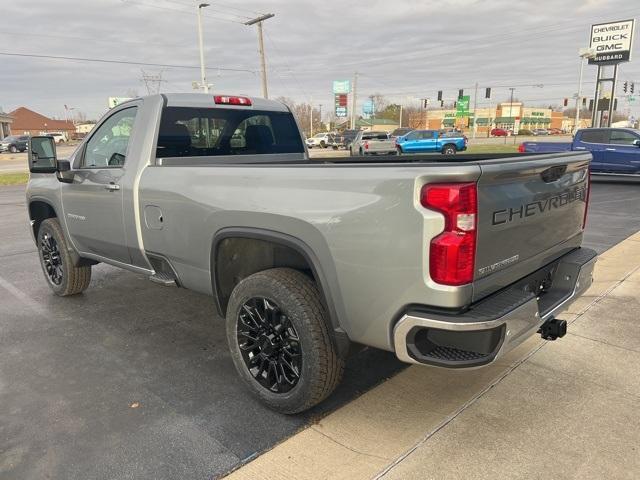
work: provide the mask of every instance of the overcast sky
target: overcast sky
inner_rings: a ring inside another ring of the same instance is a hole
[[[425,96],[435,99],[438,90],[444,90],[445,98],[454,99],[460,87],[470,94],[476,81],[482,88],[493,87],[494,102],[507,99],[510,85],[516,87],[515,96],[530,105],[558,104],[576,92],[579,67],[578,48],[587,46],[590,24],[640,17],[640,3],[626,0],[478,0],[416,1],[395,0],[358,2],[294,0],[209,2],[211,6],[204,9],[205,55],[209,78],[216,92],[261,95],[256,27],[245,26],[241,23],[261,12],[276,13],[265,25],[270,97],[283,96],[322,105],[325,112],[333,106],[331,83],[333,79],[351,79],[359,71],[359,99],[376,92],[407,104]],[[176,65],[195,68],[162,67],[0,55],[0,105],[6,112],[23,105],[47,115],[63,117],[65,104],[94,118],[104,113],[109,96],[123,96],[133,90],[146,95],[141,68],[148,74],[163,74],[162,92],[192,91],[191,82],[199,78],[195,3],[188,0],[2,0],[1,53],[61,56]],[[618,94],[622,95],[622,81],[635,79],[638,98],[634,112],[640,111],[640,47],[637,34],[635,40],[635,61],[620,66]],[[584,96],[593,96],[596,67],[585,66]],[[479,96],[479,106],[485,105],[484,94]]]

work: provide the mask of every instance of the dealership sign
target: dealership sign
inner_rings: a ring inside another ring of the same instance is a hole
[[[622,62],[630,61],[632,48],[634,25],[634,19],[614,22],[592,25],[590,39],[590,48],[595,52],[595,57],[588,60],[590,64],[616,64]]]

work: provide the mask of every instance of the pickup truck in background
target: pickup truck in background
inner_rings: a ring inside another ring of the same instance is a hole
[[[467,140],[465,136],[456,132],[440,132],[436,130],[413,130],[407,134],[396,138],[395,143],[398,154],[413,153],[441,153],[447,155],[451,155],[455,154],[459,151],[464,151],[467,147]]]
[[[589,196],[589,152],[530,155],[509,154],[442,156],[389,156],[310,159],[292,112],[283,103],[257,98],[193,93],[155,95],[127,101],[108,111],[67,160],[58,159],[52,137],[31,137],[28,159],[31,175],[26,194],[28,217],[46,282],[57,296],[78,295],[90,286],[92,267],[101,262],[135,272],[165,287],[177,286],[212,296],[225,325],[211,312],[204,312],[219,328],[225,328],[233,365],[252,393],[275,410],[289,414],[306,410],[326,398],[340,381],[351,344],[359,344],[392,351],[404,362],[450,368],[468,368],[488,365],[537,332],[550,341],[565,335],[566,323],[555,316],[590,287],[596,253],[581,246]],[[90,297],[79,301],[85,309]]]
[[[592,175],[617,179],[625,179],[640,180],[640,130],[628,128],[590,128],[577,130],[572,142],[524,142],[519,147],[519,152],[544,153],[575,151],[587,151],[592,154],[591,171]]]
[[[394,140],[392,140],[387,132],[365,131],[359,131],[352,142],[349,147],[350,155],[353,156],[362,156],[374,154],[395,154],[396,150]]]

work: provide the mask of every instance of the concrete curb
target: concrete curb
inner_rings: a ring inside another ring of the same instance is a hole
[[[228,479],[246,479],[263,478],[268,471],[268,477],[277,479],[360,478],[381,478],[401,463],[443,429],[526,363],[549,343],[536,338],[532,338],[491,366],[473,371],[452,371],[412,366],[273,448],[230,474]],[[640,231],[613,247],[600,256],[595,268],[594,283],[584,296],[572,304],[560,317],[574,323],[619,288],[625,282],[640,282]]]

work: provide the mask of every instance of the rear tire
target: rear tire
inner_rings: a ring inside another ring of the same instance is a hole
[[[445,155],[455,155],[457,151],[455,145],[448,144],[443,147],[442,153]]]
[[[272,409],[285,414],[295,414],[311,408],[329,396],[340,382],[344,368],[344,361],[339,356],[330,335],[325,312],[317,286],[308,276],[296,270],[285,268],[275,268],[256,273],[242,280],[233,290],[227,310],[226,321],[227,337],[232,359],[238,373],[254,395]]]
[[[49,218],[42,222],[38,231],[37,244],[41,266],[49,285],[57,296],[68,296],[81,293],[88,287],[91,279],[91,266],[75,267],[69,251],[69,247],[60,224],[56,218]]]

